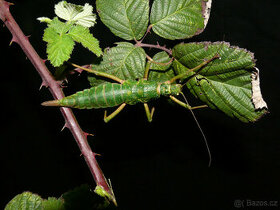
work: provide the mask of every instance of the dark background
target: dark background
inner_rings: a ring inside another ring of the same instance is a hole
[[[119,209],[235,209],[234,204],[235,200],[277,201],[280,207],[280,153],[279,122],[280,118],[279,103],[279,75],[280,19],[278,15],[280,2],[276,0],[218,0],[214,0],[208,26],[202,34],[188,41],[216,41],[223,40],[254,52],[261,75],[261,84],[263,96],[269,107],[270,113],[256,123],[246,124],[230,118],[220,112],[207,109],[195,112],[208,139],[213,158],[212,166],[208,168],[208,157],[202,137],[190,113],[182,108],[162,100],[153,103],[156,107],[153,123],[148,124],[142,105],[130,106],[108,124],[103,123],[103,110],[74,110],[82,128],[88,132],[94,133],[96,137],[88,137],[94,151],[103,155],[97,159],[107,178],[111,178]],[[1,176],[0,187],[1,192],[0,209],[17,194],[27,190],[37,193],[44,197],[53,196],[59,197],[63,193],[85,183],[95,187],[93,180],[73,138],[68,130],[60,132],[64,124],[59,109],[42,107],[40,103],[52,97],[45,87],[40,92],[41,79],[18,45],[13,43],[9,48],[11,36],[7,29],[1,26],[0,31],[1,107],[0,172]],[[23,1],[12,1],[17,4],[11,8],[12,13],[26,35],[31,35],[30,40],[41,57],[45,59],[45,44],[41,39],[44,26],[35,19],[42,16],[53,17],[53,5],[59,1],[42,0],[40,1],[27,0]],[[109,30],[102,26],[99,21],[99,26],[93,29],[94,35],[101,40],[102,49],[109,46],[120,39],[114,38]],[[65,92],[67,95],[88,86],[86,74],[71,76]],[[91,63],[93,59],[92,54],[78,46],[73,55],[73,61],[79,64]],[[147,40],[153,42],[157,39],[164,45],[164,40],[156,36],[149,36]],[[276,207],[248,208],[249,209],[276,209]],[[180,41],[166,43],[171,47]],[[82,4],[88,1],[71,1]],[[195,100],[192,104],[201,104]],[[193,98],[188,93],[187,98]]]

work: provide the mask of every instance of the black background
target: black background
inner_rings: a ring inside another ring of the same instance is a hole
[[[208,168],[208,157],[202,137],[190,113],[182,108],[162,100],[153,103],[156,107],[153,123],[148,124],[142,105],[130,106],[108,124],[103,123],[103,110],[74,110],[80,124],[85,131],[94,133],[96,137],[89,137],[89,141],[94,151],[103,155],[97,159],[107,178],[111,179],[120,210],[121,209],[235,209],[234,200],[246,200],[267,201],[277,201],[280,207],[280,174],[279,101],[279,79],[280,19],[278,15],[280,2],[276,0],[217,0],[213,2],[210,20],[206,29],[201,35],[186,41],[226,41],[254,52],[261,75],[261,84],[263,96],[269,107],[270,113],[256,123],[246,124],[230,118],[219,112],[207,109],[195,112],[208,139],[213,158],[212,166]],[[52,97],[45,87],[40,92],[41,79],[18,45],[13,43],[9,48],[11,36],[7,29],[0,26],[1,110],[0,169],[1,174],[0,185],[1,194],[0,208],[17,194],[27,190],[37,193],[44,197],[53,196],[59,197],[63,193],[87,182],[94,188],[95,184],[73,138],[68,130],[60,132],[64,124],[59,109],[42,107],[40,103]],[[30,40],[41,57],[45,59],[45,44],[41,39],[44,26],[35,19],[42,16],[53,17],[53,6],[57,1],[44,0],[38,1],[27,0],[13,2],[17,4],[11,8],[12,13],[26,35],[31,35]],[[114,42],[122,40],[113,37],[110,31],[99,23],[93,30],[94,35],[101,40],[101,48],[112,47]],[[88,86],[86,74],[71,76],[65,92],[67,95]],[[79,64],[87,64],[93,61],[93,55],[81,47],[76,47],[72,61]],[[162,45],[165,41],[156,36],[149,36],[146,41],[154,42],[158,39]],[[183,40],[167,43],[170,48]],[[276,209],[276,207],[252,208],[247,206],[248,209]],[[83,5],[87,1],[72,1]],[[192,105],[201,104],[197,101],[193,100]],[[186,97],[193,98],[188,93]]]

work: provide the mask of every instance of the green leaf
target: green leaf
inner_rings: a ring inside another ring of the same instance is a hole
[[[103,61],[98,65],[93,66],[94,69],[111,74],[124,80],[131,79],[136,80],[134,79],[142,78],[144,74],[146,61],[146,56],[145,52],[142,48],[134,46],[133,44],[126,42],[119,42],[116,47],[108,49],[104,52]],[[93,79],[90,85],[95,86],[100,83],[94,83],[95,79]],[[89,79],[91,82],[91,77]]]
[[[101,0],[97,0],[96,3],[97,10],[102,21],[115,35],[120,37],[126,40],[131,40],[135,39],[137,40],[141,39],[146,32],[149,18],[149,0],[105,0],[107,1]]]
[[[100,47],[99,46],[99,41],[95,38],[93,36],[90,32],[88,28],[81,26],[77,25],[73,27],[72,28],[67,35],[71,36],[74,40],[75,41],[81,43],[83,46],[87,48],[91,51],[98,56],[102,55],[102,51]]]
[[[171,59],[167,53],[165,52],[159,52],[152,58],[155,63],[151,63],[150,69],[150,73],[148,79],[152,81],[164,82],[169,80],[170,79],[175,76],[173,69],[171,67],[172,64]]]
[[[6,205],[5,210],[14,210],[18,209],[23,210],[38,210],[43,209],[42,204],[42,198],[39,196],[30,192],[25,192],[16,196]]]
[[[87,2],[84,6],[72,4],[65,1],[62,1],[55,5],[55,14],[59,17],[63,19],[69,21],[67,22],[72,22],[78,25],[80,25],[88,28],[93,26],[96,22],[96,15],[92,12],[94,7],[90,6]]]
[[[206,1],[208,0],[154,0],[151,11],[150,22],[151,22],[153,31],[160,36],[164,38],[173,40],[176,39],[182,39],[189,38],[202,32],[206,26],[210,13],[211,4],[212,0]]]
[[[68,32],[73,25],[74,24],[69,23],[65,23],[60,21],[56,16],[49,24],[48,26],[49,28],[53,28],[58,34],[64,34]]]
[[[63,209],[71,210],[75,210],[80,209],[84,210],[101,209],[115,209],[115,206],[108,201],[108,198],[101,197],[93,192],[88,185],[83,185],[74,189],[65,193],[59,198],[50,197],[47,199],[42,199],[39,195],[29,192],[25,192],[16,196],[6,205],[5,210],[65,210]],[[108,196],[105,193],[104,196]]]
[[[175,57],[174,68],[178,73],[186,72],[202,63],[203,61],[211,58],[218,53],[220,58],[213,61],[196,72],[189,72],[187,76],[188,78],[187,86],[194,95],[206,103],[212,108],[217,108],[219,109],[231,117],[235,117],[244,122],[255,121],[268,111],[265,106],[259,109],[256,109],[252,101],[252,75],[255,75],[255,63],[253,54],[245,49],[230,46],[229,43],[221,42],[212,43],[208,42],[203,42],[201,43],[193,43],[176,45],[173,50],[173,56]]]
[[[62,210],[66,209],[64,207],[64,203],[63,199],[59,198],[59,199],[53,197],[49,197],[47,200],[43,200],[43,201],[42,205],[44,210]]]
[[[45,29],[45,34],[44,32],[43,40],[47,42],[47,50],[48,58],[53,66],[57,67],[63,64],[63,62],[69,59],[74,47],[75,43],[71,37],[66,34],[63,34],[59,35],[53,28],[49,27]]]

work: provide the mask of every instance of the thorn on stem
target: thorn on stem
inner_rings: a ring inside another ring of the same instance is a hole
[[[10,40],[9,46],[11,46],[13,42],[17,43],[17,39],[13,36],[11,42]]]
[[[66,121],[62,129],[61,128],[61,132],[66,128],[68,128],[68,125]]]
[[[47,83],[43,80],[39,89],[40,91],[42,88],[43,87],[49,88],[48,87]]]
[[[32,35],[28,35],[23,37],[27,40],[25,41],[29,41],[29,39],[31,36]]]
[[[62,82],[59,82],[59,83],[60,88],[64,89],[62,88],[67,88],[68,86],[63,84],[63,80]]]
[[[84,134],[87,138],[89,136],[93,136],[95,135],[90,133],[84,132]]]
[[[97,153],[93,153],[95,157],[96,156],[100,156],[101,158],[102,155]]]
[[[75,68],[74,71],[78,72],[80,75],[84,70],[80,68]],[[87,68],[91,69],[91,65],[84,65],[81,67],[86,68]]]

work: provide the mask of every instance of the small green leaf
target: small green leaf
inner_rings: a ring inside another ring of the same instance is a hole
[[[55,14],[59,17],[70,22],[72,22],[78,25],[80,25],[88,28],[93,26],[96,22],[96,15],[92,13],[93,9],[94,8],[87,3],[83,6],[72,4],[65,1],[62,1],[55,5]]]
[[[48,27],[51,28],[52,28],[59,34],[64,34],[68,32],[73,25],[72,23],[66,23],[62,22],[56,17],[49,23]]]
[[[107,1],[101,0],[97,0],[96,3],[97,10],[102,21],[115,35],[120,37],[126,40],[131,40],[135,39],[137,40],[141,39],[146,32],[149,18],[149,0],[105,0]]]
[[[151,22],[153,31],[160,36],[164,38],[173,40],[176,39],[182,39],[189,38],[202,32],[206,26],[210,13],[211,4],[212,0],[206,1],[208,0],[154,0],[151,11],[150,22]]]
[[[65,34],[60,34],[62,35],[57,34],[55,30],[52,28],[48,27],[45,31],[44,35],[43,40],[47,42],[47,50],[48,58],[53,66],[57,67],[63,64],[63,62],[68,60],[69,59],[74,47],[75,43],[72,38]]]
[[[100,186],[96,186],[96,187],[94,191],[96,194],[106,199],[110,200],[115,199],[111,197],[113,196],[106,191]]]
[[[25,192],[16,196],[6,205],[5,210],[18,210],[16,209],[25,210],[43,210],[42,203],[42,199],[39,195],[33,194],[30,192]]]
[[[75,41],[81,43],[83,46],[87,48],[91,51],[98,56],[102,55],[102,51],[100,47],[99,46],[99,41],[95,38],[93,36],[90,32],[88,28],[81,26],[78,25],[73,27],[72,28],[67,35],[71,36],[74,40]]]
[[[126,42],[118,42],[117,46],[109,49],[104,52],[103,61],[98,65],[93,66],[94,69],[100,71],[108,73],[125,80],[130,79],[134,80],[143,77],[145,69],[146,60],[146,56],[145,52],[142,48],[134,46],[133,44]],[[97,84],[91,83],[91,85],[95,86]],[[92,80],[95,81],[95,79]]]
[[[43,200],[42,205],[44,210],[62,210],[66,209],[64,207],[64,202],[62,198],[56,199],[58,198],[50,197],[46,200]]]
[[[231,117],[235,117],[244,122],[254,121],[258,120],[261,116],[267,112],[266,107],[262,107],[261,109],[256,109],[252,101],[252,76],[254,73],[255,61],[252,53],[244,49],[230,46],[229,43],[221,42],[212,43],[206,42],[200,43],[179,44],[175,46],[172,51],[175,58],[173,68],[179,73],[186,72],[202,63],[203,61],[211,58],[218,53],[220,58],[213,61],[203,68],[195,72],[190,71],[187,77],[188,79],[187,86],[194,95],[206,103],[212,108],[217,108],[219,109]]]
[[[40,17],[36,19],[38,20],[42,23],[50,23],[52,20],[50,18],[46,17]]]
[[[159,52],[152,58],[155,63],[151,63],[150,69],[150,73],[148,79],[160,82],[164,82],[169,80],[170,79],[175,76],[173,69],[171,67],[172,64],[171,59],[167,53],[165,52]],[[159,64],[156,64],[157,63]]]

